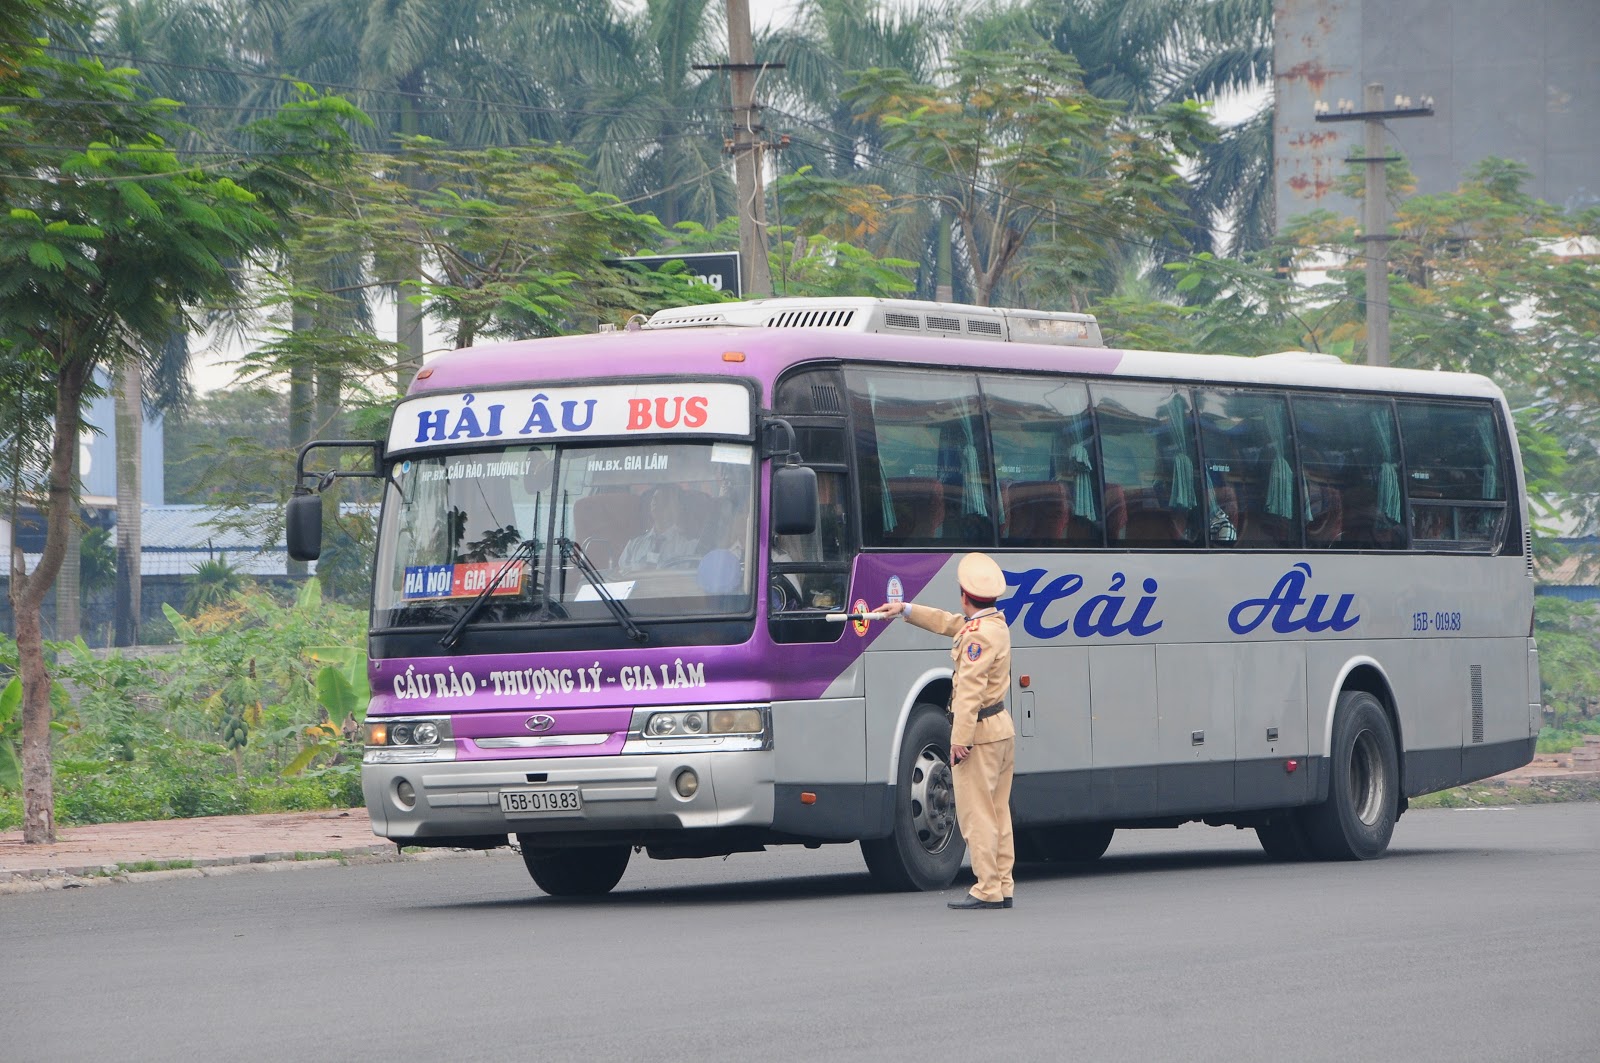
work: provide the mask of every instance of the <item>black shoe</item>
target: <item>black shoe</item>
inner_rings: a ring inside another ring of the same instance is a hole
[[[1009,896],[1003,898],[1002,905],[1003,909],[1010,909],[1014,907],[1014,898]]]
[[[1002,909],[1005,901],[986,901],[968,893],[961,901],[952,901],[947,903],[947,908],[962,910],[993,909]]]

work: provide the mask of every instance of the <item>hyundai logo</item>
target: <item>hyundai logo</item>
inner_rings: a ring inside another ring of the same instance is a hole
[[[556,720],[548,714],[538,714],[528,718],[525,723],[526,728],[534,732],[545,732],[554,727]]]

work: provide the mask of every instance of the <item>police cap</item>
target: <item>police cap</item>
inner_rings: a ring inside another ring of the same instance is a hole
[[[999,565],[988,555],[981,553],[969,553],[959,563],[957,575],[959,585],[969,598],[980,601],[991,602],[999,598],[1006,588],[1006,579]]]

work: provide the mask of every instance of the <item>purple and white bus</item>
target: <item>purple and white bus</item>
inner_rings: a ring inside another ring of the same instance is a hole
[[[1198,822],[1253,828],[1276,859],[1379,857],[1408,799],[1529,762],[1541,716],[1523,478],[1508,409],[1499,389],[1480,376],[1346,366],[1329,356],[1289,353],[1252,359],[1108,350],[1092,317],[869,299],[779,299],[668,310],[624,331],[478,347],[440,356],[418,373],[385,441],[370,446],[385,484],[370,631],[371,683],[362,783],[375,832],[402,845],[488,848],[516,842],[537,885],[556,895],[599,894],[614,887],[634,850],[659,858],[714,856],[778,845],[859,842],[873,877],[891,889],[935,889],[950,884],[962,861],[948,766],[949,651],[922,633],[866,615],[886,599],[953,607],[959,556],[980,549],[999,559],[1010,588],[999,604],[1012,628],[1018,848],[1022,859],[1094,860],[1118,829]],[[288,519],[295,555],[316,556],[320,501],[301,486]]]

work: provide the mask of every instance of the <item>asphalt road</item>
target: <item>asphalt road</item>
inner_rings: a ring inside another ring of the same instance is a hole
[[[1495,810],[1410,812],[1400,823],[1388,858],[1368,864],[1267,864],[1249,832],[1207,828],[1121,833],[1100,863],[1075,870],[1025,868],[1012,912],[947,912],[943,895],[873,893],[855,847],[748,854],[723,860],[662,863],[636,858],[614,894],[599,900],[558,902],[537,893],[516,855],[254,874],[0,896],[0,943],[6,996],[0,1006],[0,1060],[756,1060],[1479,1060],[1594,1060],[1600,1057],[1600,922],[1600,803]]]

